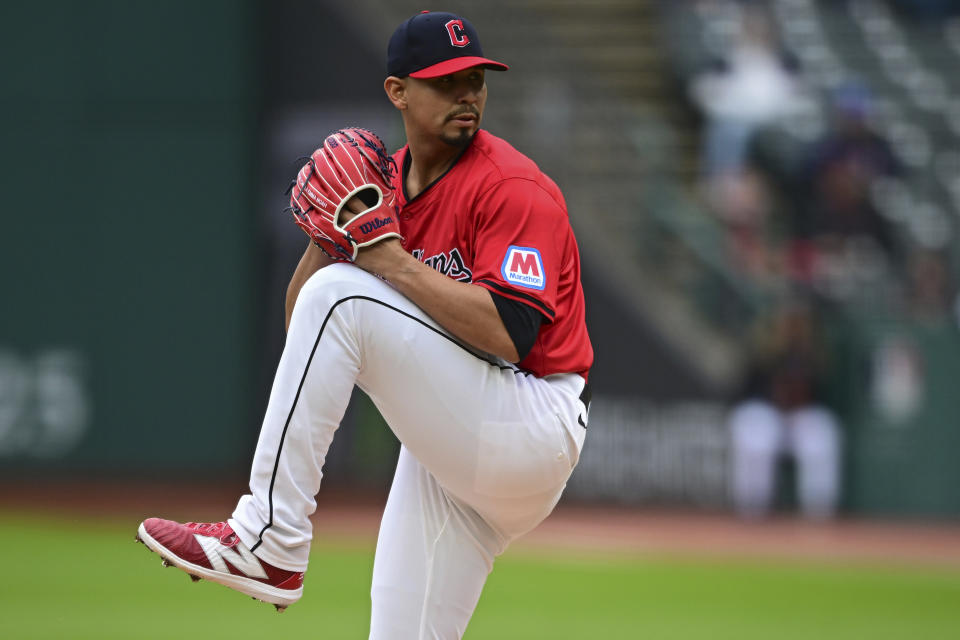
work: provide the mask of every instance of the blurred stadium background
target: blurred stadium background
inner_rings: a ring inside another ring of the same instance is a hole
[[[491,74],[484,126],[536,160],[564,191],[582,252],[589,325],[596,352],[594,400],[586,449],[558,513],[563,524],[534,540],[587,547],[698,553],[727,533],[739,542],[720,547],[744,556],[776,539],[782,552],[819,549],[824,557],[881,557],[934,545],[924,561],[949,567],[922,617],[956,633],[960,620],[936,604],[958,590],[960,491],[960,296],[960,3],[943,0],[680,0],[488,0],[427,7],[463,13],[479,28],[486,53],[513,66],[506,74]],[[78,519],[88,505],[115,500],[131,531],[141,509],[190,503],[224,509],[242,488],[283,337],[282,292],[306,241],[285,216],[283,192],[298,163],[330,130],[353,123],[377,130],[392,148],[402,143],[401,122],[381,93],[385,41],[398,23],[424,6],[408,1],[54,1],[0,5],[4,228],[0,236],[0,538],[4,549],[63,527],[97,527]],[[780,410],[817,405],[838,425],[838,500],[805,521],[795,459],[777,459],[770,519],[738,501],[730,411],[760,396]],[[374,515],[391,477],[397,445],[369,402],[357,393],[328,459],[326,487],[332,504],[358,503]],[[692,628],[648,626],[628,615],[622,631],[611,628],[607,637],[700,637]],[[770,637],[772,626],[743,627],[729,609],[729,637]],[[648,598],[644,565],[627,587]],[[902,637],[889,619],[876,637]],[[41,506],[63,521],[34,519]],[[91,518],[111,522],[110,509],[95,509]],[[495,589],[491,599],[507,609],[511,600]],[[630,599],[607,601],[610,608],[630,609]],[[513,634],[524,627],[501,612]],[[0,608],[20,606],[11,591]],[[577,627],[569,619],[550,638]],[[6,637],[43,637],[19,629]],[[359,520],[372,536],[377,520]],[[125,637],[78,633],[58,637]],[[704,534],[684,543],[691,528]]]

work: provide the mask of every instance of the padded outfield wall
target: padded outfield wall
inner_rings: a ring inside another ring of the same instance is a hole
[[[255,341],[254,202],[253,159],[259,53],[255,25],[255,3],[247,1],[81,2],[55,0],[41,3],[7,2],[0,4],[0,47],[3,51],[2,124],[3,225],[0,234],[0,466],[6,473],[24,469],[141,472],[170,467],[214,471],[250,457],[250,376]]]

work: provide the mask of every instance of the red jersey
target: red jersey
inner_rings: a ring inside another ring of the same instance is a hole
[[[501,139],[480,129],[451,169],[409,202],[403,184],[409,149],[405,146],[393,155],[400,170],[394,180],[399,210],[399,222],[405,248],[421,261],[456,280],[477,284],[505,297],[530,306],[545,318],[532,349],[518,366],[540,377],[560,373],[577,373],[586,378],[593,361],[593,352],[586,328],[578,249],[569,222],[565,201],[557,185],[539,170],[535,163]]]

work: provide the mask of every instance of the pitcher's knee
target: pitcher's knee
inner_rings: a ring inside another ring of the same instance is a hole
[[[354,296],[368,296],[377,297],[382,290],[393,291],[383,281],[354,265],[347,263],[336,263],[321,269],[312,275],[302,287],[298,300],[298,304],[303,300],[309,301],[317,299],[330,300],[338,300]]]

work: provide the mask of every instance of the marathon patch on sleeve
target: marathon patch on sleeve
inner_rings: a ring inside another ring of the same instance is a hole
[[[538,250],[534,248],[515,246],[511,245],[508,249],[501,268],[501,274],[506,282],[530,289],[541,290],[545,289],[546,279],[542,259]]]

